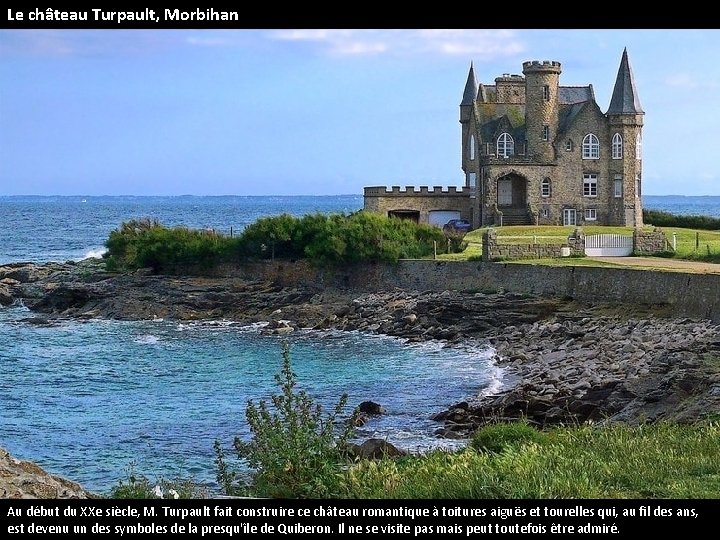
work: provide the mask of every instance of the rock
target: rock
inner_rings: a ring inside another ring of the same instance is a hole
[[[375,402],[371,401],[364,401],[357,408],[359,412],[369,415],[381,415],[386,413],[386,410],[379,404]]]
[[[0,306],[8,306],[13,304],[15,300],[6,286],[0,283]]]
[[[383,439],[371,438],[358,445],[351,445],[351,453],[357,457],[363,459],[380,459],[388,457],[399,457],[407,455],[406,451],[399,449],[392,444]]]
[[[58,476],[49,474],[37,465],[30,462],[19,460],[13,457],[5,450],[0,447],[0,499],[84,499],[97,498],[99,497],[87,491],[78,484]]]

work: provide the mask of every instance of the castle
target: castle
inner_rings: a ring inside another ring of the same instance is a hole
[[[493,85],[478,84],[472,63],[459,107],[462,137],[461,166],[466,178],[463,187],[365,187],[364,204],[366,210],[442,226],[451,218],[466,218],[473,226],[527,224],[550,225],[574,225],[591,224],[641,227],[642,223],[642,130],[644,113],[640,104],[628,55],[624,49],[610,104],[604,114],[597,104],[592,86],[560,86],[561,63],[554,61],[528,61],[523,63],[523,75],[505,74],[496,78]]]

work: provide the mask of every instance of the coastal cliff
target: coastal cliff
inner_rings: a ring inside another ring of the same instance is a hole
[[[465,438],[480,426],[502,419],[525,418],[539,426],[605,421],[635,424],[663,420],[686,422],[720,414],[720,326],[708,318],[686,316],[671,304],[610,302],[594,303],[555,295],[509,292],[500,288],[473,291],[401,288],[374,291],[372,286],[339,286],[328,279],[324,285],[301,279],[270,279],[263,273],[253,279],[250,273],[211,277],[150,275],[142,271],[131,274],[106,273],[100,260],[91,260],[80,263],[18,264],[0,266],[0,304],[21,303],[30,309],[25,324],[48,325],[58,318],[102,318],[132,320],[163,318],[182,320],[228,319],[242,323],[266,323],[263,332],[282,334],[304,329],[327,330],[353,330],[391,335],[414,341],[439,340],[451,347],[469,342],[489,344],[496,352],[495,362],[504,370],[503,386],[496,395],[471,397],[436,415],[439,437]]]

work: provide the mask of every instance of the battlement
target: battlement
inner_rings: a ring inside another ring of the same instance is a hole
[[[523,74],[532,73],[555,73],[559,74],[561,71],[561,63],[556,61],[539,61],[535,60],[523,62]]]
[[[496,83],[509,83],[524,84],[525,80],[523,75],[513,74],[508,74],[506,73],[499,77],[496,77],[495,80]]]
[[[364,197],[389,197],[398,196],[402,197],[415,196],[440,196],[469,196],[473,190],[466,186],[459,187],[455,186],[393,186],[389,187],[383,186],[364,187]]]

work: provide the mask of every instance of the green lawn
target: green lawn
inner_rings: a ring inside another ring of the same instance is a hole
[[[677,248],[674,258],[683,259],[704,260],[708,262],[720,262],[720,231],[712,231],[677,228],[662,228],[671,247],[673,243],[673,234],[676,234],[676,244]],[[561,244],[566,242],[568,237],[576,228],[571,226],[508,226],[506,227],[496,227],[499,242],[513,244],[537,243],[542,244]],[[467,260],[471,257],[480,257],[482,253],[482,234],[489,228],[483,228],[472,231],[466,235],[465,240],[469,243],[464,253],[454,254],[438,254],[438,260]],[[632,235],[633,227],[584,226],[582,230],[586,236],[597,234],[615,234]],[[593,263],[591,259],[583,263],[577,262],[585,259],[574,259],[568,260],[553,259],[541,261],[546,264],[581,265],[601,266],[601,263]],[[645,230],[652,231],[652,225],[646,225]],[[540,260],[522,262],[540,263]],[[696,237],[699,241],[696,250]]]

